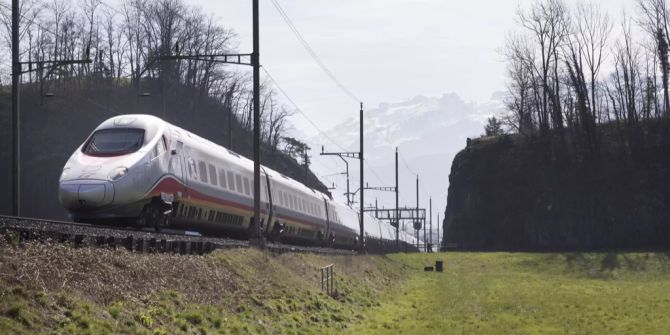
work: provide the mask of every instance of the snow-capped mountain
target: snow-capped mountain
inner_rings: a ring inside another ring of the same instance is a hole
[[[364,117],[365,141],[366,179],[371,186],[395,186],[394,150],[397,145],[401,156],[399,165],[401,205],[416,206],[415,173],[420,174],[420,183],[421,207],[428,206],[427,197],[433,195],[433,215],[444,211],[451,163],[456,153],[465,147],[466,137],[477,137],[483,133],[487,117],[500,114],[504,111],[502,99],[504,95],[497,93],[487,103],[467,103],[454,93],[436,97],[419,96],[402,102],[380,104],[377,108],[365,111]],[[332,193],[339,198],[345,199],[340,195],[346,191],[346,179],[342,176],[331,176],[335,173],[344,171],[345,167],[341,160],[319,156],[321,145],[325,145],[326,151],[358,151],[359,143],[359,118],[351,118],[325,131],[328,136],[336,141],[342,148],[336,146],[328,139],[321,135],[308,139],[313,149],[312,168],[318,175],[323,176],[322,181],[327,184],[336,183],[337,189]],[[383,194],[367,191],[366,204],[374,204],[375,198],[379,199],[379,206],[393,207],[395,202],[393,194]],[[358,161],[350,160],[351,191],[358,189]]]
[[[466,137],[476,136],[483,132],[483,126],[489,116],[499,113],[502,108],[501,96],[496,94],[490,102],[482,104],[464,102],[458,95],[451,93],[438,98],[418,96],[408,100],[396,103],[382,103],[376,108],[365,112],[365,146],[368,163],[375,165],[382,164],[398,145],[405,158],[441,153],[462,147]],[[336,140],[338,144],[347,150],[356,151],[359,145],[359,118],[352,118],[326,131],[327,135]],[[322,143],[332,150],[336,150],[333,144],[321,135],[310,139],[309,143]]]

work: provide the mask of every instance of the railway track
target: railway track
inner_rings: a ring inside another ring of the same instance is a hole
[[[251,247],[248,241],[228,238],[201,236],[197,233],[186,231],[166,229],[158,232],[147,229],[141,230],[127,227],[105,226],[82,223],[19,217],[5,216],[0,216],[0,233],[9,232],[14,232],[21,242],[32,240],[45,241],[49,240],[72,245],[76,247],[100,247],[116,249],[121,248],[134,252],[194,254],[201,255],[219,249],[247,248]],[[275,253],[285,253],[290,252],[335,255],[355,255],[355,251],[316,247],[295,246],[276,243],[269,243],[266,247],[268,251]]]

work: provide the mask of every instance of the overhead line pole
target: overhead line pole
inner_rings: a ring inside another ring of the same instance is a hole
[[[364,129],[363,108],[363,104],[361,101],[360,106],[360,149],[359,153],[360,165],[360,225],[360,235],[359,239],[360,243],[360,249],[362,253],[364,250]]]
[[[253,52],[251,57],[253,69],[253,90],[254,112],[253,146],[254,170],[254,222],[255,226],[254,233],[256,241],[260,247],[264,248],[264,242],[261,230],[261,209],[260,198],[261,194],[260,185],[260,129],[260,64],[259,31],[259,0],[252,0],[253,22]]]
[[[424,220],[423,225],[423,234],[424,248],[426,252],[428,252],[428,248],[427,233],[427,224],[426,220]]]
[[[395,158],[395,198],[396,209],[395,213],[396,223],[396,251],[398,251],[399,247],[399,226],[400,224],[398,206],[399,208],[399,199],[398,176],[398,147],[396,147]]]
[[[440,233],[440,215],[438,211],[437,216],[437,229],[438,227],[437,236],[438,250],[439,252],[441,248]]]
[[[433,244],[432,235],[433,230],[432,225],[432,197],[430,197],[429,206],[430,210],[429,211],[430,214],[429,219],[430,226],[429,237],[429,242],[432,249]]]
[[[364,215],[365,211],[364,198],[364,191],[365,187],[364,180],[364,130],[363,107],[362,101],[360,104],[360,123],[359,127],[360,145],[359,152],[325,152],[323,145],[321,155],[336,155],[343,159],[348,158],[359,159],[360,165],[360,186],[358,191],[360,191],[360,206],[359,221],[360,225],[359,242],[359,247],[361,252],[364,251]],[[355,195],[355,192],[349,195]]]
[[[53,70],[60,66],[72,64],[80,64],[91,63],[87,50],[87,60],[51,60],[27,62],[21,63],[19,55],[20,48],[19,27],[19,22],[20,13],[19,0],[12,0],[12,30],[11,34],[12,44],[12,118],[11,160],[12,192],[12,216],[20,216],[21,212],[21,202],[20,181],[21,177],[20,168],[21,157],[20,152],[20,79],[22,74],[35,71],[42,68],[47,65],[49,69],[46,76],[42,78],[42,85],[47,76],[52,73]],[[22,64],[28,65],[28,71],[22,71]],[[39,67],[33,70],[32,65],[36,65]]]
[[[12,160],[11,166],[12,176],[12,216],[20,216],[20,194],[19,185],[20,172],[19,168],[20,154],[19,150],[20,146],[19,141],[19,96],[21,68],[19,61],[19,0],[12,0]]]
[[[416,183],[416,204],[417,216],[418,218],[419,208],[419,178],[417,174]],[[420,250],[420,230],[421,228],[420,223],[417,219],[416,234],[417,242],[417,246]]]

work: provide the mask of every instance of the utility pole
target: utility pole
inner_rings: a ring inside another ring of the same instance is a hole
[[[354,196],[356,192],[352,193],[349,192],[348,164],[345,158],[359,159],[360,165],[360,186],[358,191],[360,191],[360,207],[359,220],[360,224],[359,245],[361,251],[363,251],[364,227],[364,214],[365,210],[364,201],[364,188],[365,190],[364,181],[364,132],[363,109],[363,104],[361,101],[360,106],[360,126],[359,130],[360,134],[360,145],[359,152],[325,152],[325,149],[322,145],[322,151],[320,155],[327,156],[329,155],[334,156],[338,156],[343,160],[347,166],[347,198],[349,202],[349,196]]]
[[[398,147],[396,147],[395,158],[395,203],[396,207],[395,205],[396,232],[396,251],[398,251],[399,247],[399,226],[400,224],[398,206],[399,208],[399,198],[398,175]]]
[[[12,0],[12,103],[12,154],[11,158],[12,190],[12,216],[20,216],[21,212],[21,202],[20,181],[21,177],[20,168],[21,157],[20,152],[20,81],[22,73],[28,73],[48,68],[47,74],[41,80],[40,98],[44,97],[43,88],[44,82],[51,73],[57,68],[61,66],[75,64],[86,64],[91,63],[89,56],[89,49],[86,50],[86,59],[82,60],[51,60],[20,62],[19,52],[20,50],[19,45],[20,41],[19,36],[19,22],[20,13],[19,0]],[[28,71],[22,71],[22,64],[28,65]],[[32,67],[37,64],[37,68]]]
[[[419,177],[417,174],[416,179],[416,203],[417,219],[419,215]],[[418,218],[415,224],[417,242],[417,246],[420,250],[420,237],[419,233],[421,228],[420,224],[420,220],[419,222]]]
[[[259,0],[252,0],[253,22],[253,52],[251,57],[253,69],[253,90],[254,112],[253,146],[254,170],[254,210],[255,238],[260,247],[264,248],[264,243],[261,228],[261,209],[260,198],[261,194],[260,185],[260,130],[260,61],[259,38]]]
[[[430,212],[429,221],[430,225],[429,238],[429,242],[432,249],[433,243],[432,234],[433,230],[432,225],[432,197],[430,197],[429,204],[429,214]]]
[[[438,252],[441,248],[440,233],[440,215],[438,211],[437,216],[437,234]]]
[[[425,250],[426,248],[426,252],[428,252],[428,241],[426,238],[426,231],[428,228],[427,222],[424,219],[423,224],[423,245]]]
[[[361,252],[364,251],[364,133],[363,108],[363,104],[361,101],[360,106],[360,150],[359,154],[360,170],[360,229],[360,235],[359,239],[360,243],[360,248]]]
[[[19,60],[19,0],[12,0],[12,162],[11,166],[12,176],[12,195],[13,199],[12,206],[12,216],[20,216],[20,196],[19,183],[20,173],[19,164],[20,160],[19,125],[19,98],[21,67]]]

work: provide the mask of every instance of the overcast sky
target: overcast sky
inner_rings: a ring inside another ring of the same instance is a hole
[[[506,34],[514,28],[517,8],[529,4],[531,0],[278,0],[299,31],[338,79],[369,107],[375,107],[382,102],[395,102],[418,95],[437,96],[454,91],[467,101],[487,101],[493,92],[505,90],[505,66],[498,52],[503,45]],[[357,103],[340,90],[322,71],[303,48],[279,14],[270,0],[260,0],[261,14],[261,62],[293,99],[321,128],[326,129],[348,117],[357,115]],[[235,30],[239,34],[240,52],[250,52],[252,47],[251,0],[191,0],[187,2],[200,6],[219,19],[222,24]],[[618,21],[623,8],[634,12],[636,0],[600,0],[600,4]],[[297,116],[293,119],[303,133],[312,134],[316,131]]]

